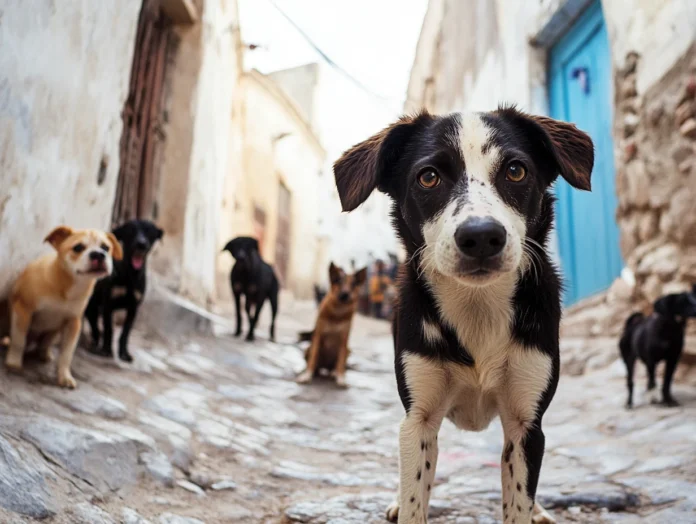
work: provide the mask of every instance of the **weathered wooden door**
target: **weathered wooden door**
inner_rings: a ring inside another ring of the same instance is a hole
[[[592,175],[592,192],[576,191],[560,180],[556,186],[558,199],[557,212],[557,227],[562,268],[567,286],[564,302],[568,304],[607,288],[620,273],[622,266],[619,242],[619,232],[615,217],[617,203],[612,132],[611,58],[606,29],[600,3],[595,2],[551,51],[550,58],[549,84],[551,117],[573,122],[592,137],[595,147],[595,163]]]
[[[139,17],[133,61],[131,72],[129,93],[122,113],[123,129],[120,146],[120,161],[119,176],[112,217],[112,226],[134,218],[156,219],[156,192],[158,185],[158,171],[155,167],[155,157],[159,143],[164,139],[162,124],[163,87],[165,74],[167,49],[171,25],[170,20],[161,13],[156,0],[144,0]]]
[[[279,186],[278,215],[278,223],[276,243],[275,266],[280,280],[283,285],[286,285],[290,254],[291,236],[291,194],[288,188],[281,182]]]

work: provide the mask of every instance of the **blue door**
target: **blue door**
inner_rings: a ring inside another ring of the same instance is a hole
[[[615,217],[617,202],[613,161],[611,63],[609,44],[600,3],[591,6],[565,36],[551,50],[549,64],[549,85],[551,117],[572,122],[591,136],[595,145],[595,163],[592,175],[592,192],[577,191],[559,179],[556,189],[558,199],[557,210],[557,227],[562,268],[567,287],[564,303],[569,304],[607,288],[620,273],[622,266],[619,243],[619,233]]]

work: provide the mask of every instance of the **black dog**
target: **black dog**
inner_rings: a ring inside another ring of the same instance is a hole
[[[241,296],[245,295],[245,307],[249,322],[249,329],[246,339],[250,341],[254,340],[254,331],[264,302],[269,299],[272,310],[272,317],[270,329],[270,340],[275,341],[275,323],[278,307],[279,282],[271,266],[262,260],[259,251],[258,241],[250,237],[238,237],[228,242],[223,251],[230,251],[236,262],[230,275],[236,310],[236,329],[235,336],[240,336],[242,331],[241,304]],[[255,306],[255,311],[252,318],[251,306]]]
[[[319,306],[323,300],[327,293],[324,289],[322,289],[319,285],[315,284],[314,287],[314,292],[316,305]]]
[[[426,113],[406,117],[345,153],[333,166],[343,211],[351,211],[363,203],[376,188],[392,199],[392,222],[405,248],[408,261],[401,270],[398,301],[394,317],[395,367],[398,390],[405,412],[399,439],[400,496],[387,510],[387,518],[406,524],[428,523],[428,507],[437,464],[439,427],[446,416],[459,428],[481,432],[496,416],[500,416],[504,437],[502,461],[502,506],[505,524],[530,524],[533,514],[544,514],[535,500],[545,443],[541,420],[554,395],[559,377],[559,324],[561,316],[559,277],[547,251],[547,238],[553,222],[553,196],[549,188],[559,174],[574,187],[589,191],[594,158],[591,138],[571,124],[502,107],[493,112],[437,116]]]
[[[85,315],[90,325],[92,337],[91,352],[97,355],[108,357],[112,355],[113,326],[112,315],[115,310],[126,309],[126,316],[119,342],[119,359],[132,363],[132,357],[128,350],[128,338],[146,290],[146,267],[147,257],[154,243],[163,237],[163,231],[150,221],[144,220],[131,220],[112,231],[122,245],[124,254],[122,261],[114,261],[114,268],[111,275],[97,282],[92,296],[85,311]],[[101,314],[103,325],[103,338],[100,333],[98,323]]]
[[[647,317],[640,313],[634,313],[627,320],[619,344],[620,351],[627,369],[628,398],[626,404],[627,409],[633,408],[633,379],[635,359],[643,360],[648,372],[648,392],[656,388],[655,369],[658,363],[665,360],[665,367],[662,390],[662,404],[668,407],[674,407],[680,405],[671,395],[671,383],[683,350],[686,319],[696,317],[696,285],[690,293],[672,294],[661,297],[654,304],[654,313]]]

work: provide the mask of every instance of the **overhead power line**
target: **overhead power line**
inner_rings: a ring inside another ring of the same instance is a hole
[[[363,90],[369,94],[384,101],[395,102],[403,102],[403,98],[392,97],[376,93],[338,64],[327,55],[309,36],[274,0],[267,0],[271,5],[290,23],[303,38],[320,56],[326,63],[338,71]]]

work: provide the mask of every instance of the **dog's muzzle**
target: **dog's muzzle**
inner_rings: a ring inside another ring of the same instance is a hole
[[[507,233],[505,227],[498,221],[490,217],[470,217],[458,226],[455,232],[455,242],[461,254],[461,270],[467,274],[481,274],[500,269],[502,255],[507,239]]]

